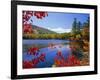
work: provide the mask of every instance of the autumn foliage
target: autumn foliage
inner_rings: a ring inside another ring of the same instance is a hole
[[[54,60],[56,67],[61,67],[74,66],[80,66],[80,60],[77,59],[74,55],[70,55],[70,57],[69,55],[67,59],[61,58],[60,59],[56,57],[55,58]]]
[[[38,19],[42,19],[47,16],[48,16],[48,13],[47,12],[39,11],[23,11],[23,18],[22,16],[23,20],[23,30],[24,34],[31,33],[33,33],[34,32],[32,28],[31,23],[28,22],[29,20],[32,16],[37,18]],[[35,23],[33,22],[35,21],[31,20],[32,23]]]
[[[39,50],[37,47],[31,47],[30,49],[29,47],[28,54],[29,55],[38,56],[30,61],[24,60],[23,63],[23,68],[33,68],[37,67],[37,64],[41,62],[44,62],[45,60],[45,53],[41,53],[40,55],[38,54]]]

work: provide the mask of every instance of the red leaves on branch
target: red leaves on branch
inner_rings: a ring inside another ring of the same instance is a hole
[[[80,61],[77,59],[78,58],[73,55],[72,55],[70,56],[69,56],[67,60],[70,64],[72,66],[80,65]]]
[[[42,19],[44,17],[48,16],[48,13],[47,12],[39,11],[35,11],[34,13],[34,17],[35,15],[37,19]]]
[[[24,24],[23,27],[23,32],[26,33],[33,33],[33,30],[31,24]]]
[[[32,61],[23,61],[23,68],[33,68],[33,64]]]
[[[39,59],[37,58],[35,59],[34,59],[31,61],[23,61],[23,68],[35,68],[38,63],[39,63]]]
[[[23,11],[22,15],[24,16],[22,16],[23,20],[22,18],[23,22],[22,20],[23,24],[23,32],[26,33],[33,33],[33,30],[30,22],[28,22],[31,17],[34,16],[38,19],[42,19],[44,17],[48,16],[48,13],[47,12],[39,11]],[[33,23],[33,20],[30,21]]]
[[[29,47],[28,54],[36,56],[38,57],[36,57],[30,61],[25,60],[27,61],[23,61],[23,68],[35,68],[39,62],[44,62],[45,60],[45,53],[41,53],[39,56],[39,48],[35,47],[31,47],[30,49]]]
[[[41,19],[49,15],[47,14],[49,13],[42,11],[23,11],[23,24],[28,24],[28,20],[33,16],[35,16],[37,19]]]
[[[70,56],[66,59],[61,59],[55,58],[54,60],[57,67],[72,66],[80,66],[80,61],[73,55]]]
[[[31,17],[34,16],[38,19],[42,19],[44,17],[48,16],[48,13],[47,12],[39,11],[23,11],[22,16],[23,20],[22,18],[23,22],[22,20],[23,24],[23,32],[26,33],[33,33],[33,30],[30,22],[28,22]],[[33,20],[30,21],[33,23]]]
[[[36,55],[39,49],[36,47],[32,47],[28,49],[28,54]]]
[[[58,51],[57,54],[57,56],[61,58],[61,59],[65,59],[64,58],[61,51]]]
[[[39,58],[36,58],[32,60],[34,68],[39,62]]]
[[[33,16],[33,11],[23,11],[23,24],[28,24],[28,20]]]
[[[43,62],[45,61],[45,53],[43,53],[39,56],[39,60]]]

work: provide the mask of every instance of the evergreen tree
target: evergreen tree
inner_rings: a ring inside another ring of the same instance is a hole
[[[81,22],[79,21],[77,24],[77,30],[79,33],[82,26]]]
[[[88,16],[87,23],[88,28],[90,25],[90,18]]]
[[[72,29],[72,33],[76,33],[77,21],[77,19],[75,17],[73,22]]]
[[[83,27],[89,27],[90,25],[90,21],[89,17],[88,17],[87,21],[83,23]]]

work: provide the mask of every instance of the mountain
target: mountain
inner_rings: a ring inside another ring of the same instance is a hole
[[[38,34],[50,34],[57,33],[48,29],[43,28],[35,25],[32,25],[32,28],[36,31],[37,31]]]

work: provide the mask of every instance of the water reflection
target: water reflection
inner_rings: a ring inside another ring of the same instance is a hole
[[[53,67],[63,67],[67,66],[65,67],[70,66],[82,66],[89,65],[89,55],[88,55],[89,53],[88,52],[84,52],[84,50],[83,41],[79,40],[81,41],[75,41],[59,40],[51,40],[51,43],[50,40],[38,40],[36,44],[36,40],[26,40],[28,41],[24,41],[23,44],[23,63],[24,67],[22,68],[38,68]]]

